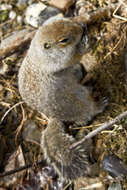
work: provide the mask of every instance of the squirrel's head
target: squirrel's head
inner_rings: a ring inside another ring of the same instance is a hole
[[[41,68],[46,72],[56,72],[69,66],[74,62],[75,62],[75,58],[85,50],[85,47],[87,43],[87,37],[86,32],[83,27],[70,19],[56,16],[47,20],[39,29],[35,35],[31,45],[31,49],[33,50],[33,54],[38,58],[40,59],[40,63],[42,66]]]

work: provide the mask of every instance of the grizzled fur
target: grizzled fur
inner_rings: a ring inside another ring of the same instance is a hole
[[[75,141],[76,143],[76,139],[71,136],[67,135],[65,131],[65,127],[63,123],[54,119],[52,119],[49,123],[47,128],[46,129],[43,133],[41,141],[41,144],[44,149],[44,154],[46,159],[47,158],[49,163],[51,163],[54,167],[60,176],[67,180],[74,180],[79,177],[89,175],[90,171],[90,165],[88,159],[88,150],[90,151],[92,144],[90,140],[85,142],[85,145],[83,144],[75,148],[70,150],[69,148]]]
[[[62,121],[72,122],[79,125],[84,125],[91,121],[94,116],[103,111],[107,103],[103,101],[101,105],[99,105],[95,102],[88,91],[87,87],[83,86],[80,82],[84,76],[83,66],[77,62],[77,58],[81,57],[81,53],[85,50],[87,37],[82,27],[81,26],[66,18],[60,18],[54,17],[45,22],[36,33],[33,39],[27,54],[23,62],[19,71],[19,90],[22,97],[29,106],[45,114],[51,121],[43,135],[42,140],[42,147],[48,160],[50,161],[59,172],[63,174],[63,177],[73,179],[82,175],[85,175],[88,168],[87,163],[86,147],[77,147],[75,150],[69,151],[69,146],[75,140],[66,134],[63,128]],[[52,123],[52,118],[57,119],[58,122]]]
[[[82,66],[79,64],[74,64],[75,60],[75,56],[80,53],[80,43],[82,48],[83,33],[83,29],[79,25],[74,23],[68,19],[63,18],[59,20],[52,19],[43,25],[37,32],[31,44],[30,48],[26,57],[23,62],[19,71],[19,90],[22,97],[28,105],[37,110],[44,113],[48,117],[56,118],[62,121],[67,121],[74,122],[77,124],[86,124],[97,114],[103,111],[105,105],[97,105],[92,98],[87,88],[79,83],[80,80],[83,75],[82,72]],[[44,45],[49,45],[51,48],[45,49]],[[60,42],[64,39],[67,39],[68,41],[64,43]]]

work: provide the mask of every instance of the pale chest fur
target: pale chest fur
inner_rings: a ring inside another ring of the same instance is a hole
[[[56,100],[56,96],[63,87],[63,83],[62,78],[56,77],[52,75],[44,74],[42,70],[38,67],[35,68],[35,63],[34,65],[29,62],[29,60],[27,56],[26,57],[23,62],[19,71],[19,90],[22,97],[27,104],[31,107],[37,110],[46,114],[49,114],[44,112],[50,112],[52,107],[51,104],[53,104],[54,105],[54,109],[55,109],[55,104],[57,104]]]
[[[43,104],[43,103],[45,99],[45,89],[43,89],[43,75],[41,78],[41,72],[38,68],[34,69],[34,68],[29,62],[28,58],[26,57],[23,62],[19,71],[19,90],[21,95],[24,100],[28,105],[33,107],[33,108],[38,110],[40,106],[39,105]]]

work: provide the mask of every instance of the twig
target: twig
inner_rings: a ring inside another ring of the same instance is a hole
[[[127,111],[124,112],[112,120],[111,120],[107,122],[106,122],[96,129],[91,132],[79,141],[75,143],[73,143],[70,147],[70,149],[72,149],[83,143],[87,140],[95,136],[102,131],[106,129],[111,127],[112,125],[120,122],[121,120],[122,119],[126,117],[127,117]]]
[[[23,166],[19,168],[5,172],[1,174],[0,173],[0,178],[2,178],[6,176],[11,175],[26,169],[33,167],[35,165],[39,165],[44,163],[44,161],[42,160],[40,161],[39,161],[34,164],[29,164],[25,166]]]
[[[127,22],[127,18],[120,16],[116,14],[120,7],[121,7],[122,3],[120,4],[119,4],[117,8],[114,10],[113,15],[114,17],[124,21]]]
[[[17,51],[20,48],[24,46],[29,43],[30,43],[30,42],[32,39],[35,33],[35,31],[31,31],[28,29],[22,29],[24,30],[17,31],[14,33],[13,33],[8,37],[3,40],[2,41],[0,45],[0,60],[1,60],[8,55],[9,55],[13,52]]]
[[[19,105],[24,103],[24,101],[19,102],[17,103],[7,110],[1,119],[0,124],[1,124],[10,111]]]
[[[103,57],[104,61],[109,55],[111,55],[118,46],[123,38],[123,35],[122,35],[116,44],[111,50],[111,52],[110,50],[104,58]]]
[[[63,190],[66,190],[72,183],[72,181],[70,181],[64,188]]]
[[[15,142],[17,145],[17,140],[18,136],[20,133],[24,123],[25,119],[25,112],[21,103],[22,116],[22,119],[17,129],[16,130]]]

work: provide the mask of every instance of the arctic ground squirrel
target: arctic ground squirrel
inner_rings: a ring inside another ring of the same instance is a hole
[[[86,146],[82,145],[77,147],[71,151],[69,148],[72,143],[76,142],[76,138],[70,136],[66,133],[65,126],[66,122],[77,125],[86,125],[90,121],[98,114],[104,111],[104,110],[107,105],[107,99],[99,102],[95,102],[87,87],[84,86],[80,83],[86,73],[83,67],[79,62],[79,58],[86,49],[87,41],[87,35],[84,27],[68,18],[54,17],[46,21],[37,31],[32,41],[27,54],[20,68],[18,77],[19,89],[21,95],[25,102],[34,109],[45,114],[49,119],[49,123],[41,138],[41,145],[43,149],[45,157],[54,167],[62,177],[68,180],[74,180],[78,177],[89,174],[88,149],[87,143],[86,141]]]

